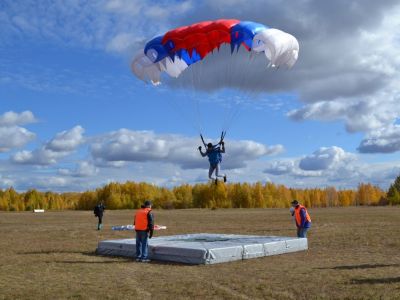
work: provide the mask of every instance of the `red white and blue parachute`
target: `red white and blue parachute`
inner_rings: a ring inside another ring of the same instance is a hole
[[[233,19],[220,19],[222,20],[200,22],[189,26],[180,27],[169,31],[165,34],[154,38],[147,43],[142,51],[139,52],[134,58],[131,65],[132,70],[135,75],[142,80],[151,82],[156,85],[160,83],[161,79],[161,74],[164,72],[172,77],[178,77],[186,68],[195,63],[202,60],[209,54],[215,50],[219,50],[222,44],[230,44],[231,50],[231,54],[241,46],[245,47],[248,51],[252,51],[258,53],[264,52],[269,62],[268,66],[275,67],[285,66],[289,68],[293,66],[298,58],[299,46],[298,42],[294,36],[280,30],[268,27],[262,24],[246,21],[241,21]]]

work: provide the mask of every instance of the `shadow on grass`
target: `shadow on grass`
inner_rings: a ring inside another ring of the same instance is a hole
[[[88,256],[96,256],[96,253],[93,251],[83,251],[65,250],[45,250],[41,251],[37,251],[21,252],[17,252],[18,255],[33,255],[52,254],[80,254]]]
[[[358,279],[352,279],[350,283],[353,284],[385,284],[396,283],[400,283],[400,277],[391,277],[387,278],[376,278]]]
[[[324,269],[341,270],[345,270],[364,269],[371,269],[378,268],[391,267],[395,267],[400,266],[400,264],[364,264],[360,265],[349,265],[332,267],[318,268],[314,268],[317,269]]]
[[[74,260],[76,261],[67,261],[69,260],[64,261],[60,260],[56,261],[46,261],[46,263],[66,264],[107,264],[126,263],[131,263],[134,261],[130,259],[120,259],[118,260],[111,260],[93,261],[80,261]]]

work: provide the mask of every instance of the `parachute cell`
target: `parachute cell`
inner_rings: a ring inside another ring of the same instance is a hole
[[[216,49],[219,50],[222,44],[230,44],[232,53],[238,50],[241,45],[248,50],[258,53],[264,53],[269,61],[268,66],[273,67],[285,66],[291,68],[298,59],[299,45],[295,37],[278,29],[270,28],[262,24],[248,21],[241,21],[233,19],[223,19],[221,20],[200,22],[189,26],[180,27],[172,30],[163,35],[155,37],[146,44],[143,50],[134,57],[131,66],[133,73],[142,80],[151,82],[156,85],[160,83],[162,71],[166,73],[170,76],[176,78],[187,68],[191,65],[203,59],[210,53]]]

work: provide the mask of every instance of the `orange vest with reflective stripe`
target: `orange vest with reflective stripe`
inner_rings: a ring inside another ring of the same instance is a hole
[[[295,217],[297,226],[300,226],[301,224],[301,217],[300,213],[301,209],[305,208],[304,209],[306,214],[306,220],[309,222],[311,222],[311,219],[306,208],[304,206],[300,205],[297,205],[299,206],[295,207]]]
[[[135,230],[148,230],[148,214],[151,210],[151,208],[142,208],[138,210],[135,215]]]

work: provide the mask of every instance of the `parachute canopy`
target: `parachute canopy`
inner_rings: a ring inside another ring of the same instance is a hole
[[[189,26],[180,27],[167,32],[166,34],[151,39],[145,46],[134,58],[131,65],[132,70],[135,75],[142,80],[146,81],[150,81],[155,85],[159,84],[161,80],[161,73],[164,72],[170,76],[176,78],[187,68],[198,61],[202,60],[209,54],[215,50],[219,50],[222,44],[230,44],[231,54],[238,50],[241,45],[249,51],[259,53],[263,52],[266,56],[269,62],[268,66],[273,67],[285,66],[291,68],[295,63],[298,57],[299,45],[295,37],[278,29],[270,28],[262,24],[246,21],[241,21],[233,19],[220,19],[222,20],[200,22]]]

